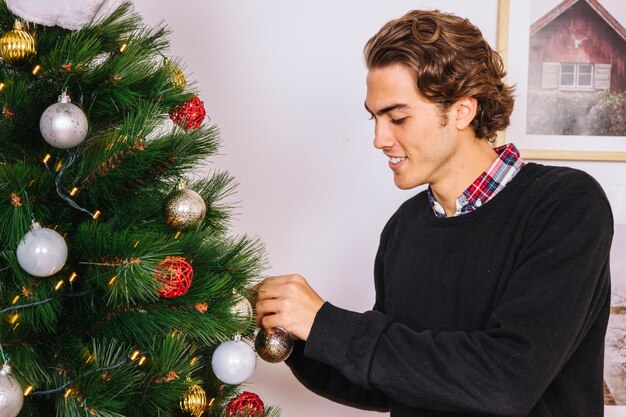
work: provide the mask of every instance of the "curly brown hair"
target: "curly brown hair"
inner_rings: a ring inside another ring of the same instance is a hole
[[[364,51],[367,68],[374,69],[399,64],[406,66],[416,75],[416,88],[424,98],[438,105],[443,114],[461,97],[474,97],[478,104],[477,113],[471,124],[477,137],[482,138],[493,139],[499,130],[503,130],[509,125],[514,103],[513,88],[505,84],[502,79],[506,74],[500,55],[492,49],[484,39],[480,30],[468,20],[448,13],[443,13],[437,10],[431,11],[415,10],[387,23],[365,44]]]

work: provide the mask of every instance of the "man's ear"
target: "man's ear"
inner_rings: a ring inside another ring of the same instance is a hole
[[[453,122],[458,130],[462,130],[469,126],[472,121],[476,115],[478,105],[477,100],[473,97],[463,97],[456,102],[453,106],[455,109],[454,118]]]

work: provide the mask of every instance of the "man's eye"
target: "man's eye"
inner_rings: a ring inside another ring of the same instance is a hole
[[[404,123],[406,119],[406,117],[399,119],[391,119],[391,123],[395,125],[400,125]]]

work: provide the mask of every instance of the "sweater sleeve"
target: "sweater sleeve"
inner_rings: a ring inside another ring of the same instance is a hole
[[[442,411],[476,413],[481,415],[526,416],[580,344],[598,316],[606,308],[610,290],[608,266],[610,245],[612,237],[612,214],[604,196],[594,189],[564,197],[539,207],[533,215],[513,272],[483,331],[446,331],[442,332],[416,331],[400,323],[395,323],[381,311],[354,313],[326,303],[318,313],[304,351],[305,356],[336,368],[351,382],[366,389],[376,388],[394,400],[409,406]]]
[[[380,411],[389,411],[388,396],[371,386],[363,387],[353,382],[345,376],[335,367],[323,362],[306,357],[304,353],[306,344],[302,341],[297,341],[291,355],[285,362],[299,381],[309,389],[317,394],[339,403],[362,409]],[[385,249],[384,239],[381,238],[381,242],[379,246],[375,261],[375,276],[382,273],[382,259]],[[354,321],[359,320],[360,314],[346,311],[346,317],[342,321],[345,325],[345,330],[351,332],[355,325]],[[376,289],[376,302],[373,310],[383,313],[383,288],[377,282]],[[395,220],[395,215],[388,222],[380,236],[384,236]],[[325,310],[331,305],[327,303],[321,309]],[[315,321],[319,323],[317,317]]]

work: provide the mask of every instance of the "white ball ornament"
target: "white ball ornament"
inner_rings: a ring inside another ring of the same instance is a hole
[[[0,417],[16,417],[19,413],[23,405],[23,392],[19,384],[11,375],[11,368],[5,364],[0,371]]]
[[[72,103],[70,98],[64,91],[59,97],[58,103],[50,105],[43,113],[40,119],[40,131],[44,139],[52,146],[59,149],[69,149],[78,146],[85,138],[88,132],[89,125],[87,117],[80,107]]]
[[[256,355],[253,349],[247,344],[240,340],[233,340],[221,343],[212,355],[212,368],[216,376],[224,383],[234,385],[241,384],[251,377],[255,370],[256,366]]]
[[[60,270],[64,265],[67,259],[68,251],[67,244],[61,235],[55,231],[51,229],[41,227],[38,223],[33,223],[31,230],[23,237],[17,249],[17,259],[20,266],[28,273],[34,276],[43,277],[51,276]]]

